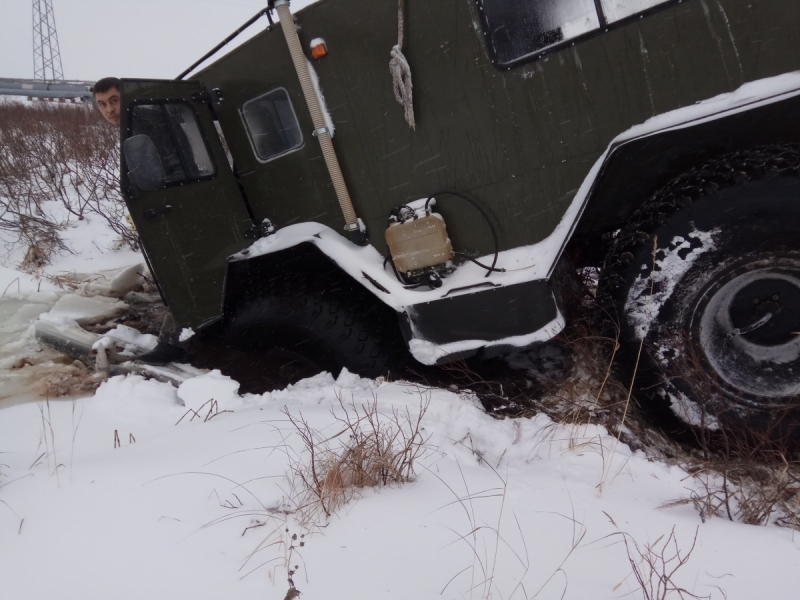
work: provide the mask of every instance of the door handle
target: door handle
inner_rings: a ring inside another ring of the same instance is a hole
[[[145,219],[150,220],[155,218],[160,215],[167,214],[171,212],[173,208],[171,205],[166,205],[163,207],[147,209],[143,211],[143,215]]]

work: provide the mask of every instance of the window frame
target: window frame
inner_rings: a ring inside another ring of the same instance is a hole
[[[278,85],[242,103],[238,110],[247,137],[253,151],[253,155],[259,163],[264,164],[268,163],[303,149],[305,145],[305,137],[296,111],[289,92],[284,86]],[[261,158],[256,146],[252,133],[245,116],[245,107],[252,102],[254,102],[281,89],[286,95],[293,116],[297,125],[297,129],[300,135],[300,141],[299,145],[265,159]]]
[[[474,0],[478,10],[483,31],[485,48],[494,67],[501,71],[509,71],[528,63],[547,58],[549,55],[615,29],[642,19],[673,6],[681,4],[690,0],[667,0],[659,4],[609,24],[606,20],[599,0],[594,0],[595,6],[600,24],[598,28],[576,37],[545,47],[540,50],[507,63],[500,63],[495,52],[490,28],[483,5],[486,0]]]
[[[127,116],[126,139],[133,135],[133,115],[134,109],[138,106],[150,106],[155,105],[162,106],[172,104],[182,104],[190,108],[198,127],[199,132],[207,154],[212,164],[213,170],[211,174],[198,177],[188,178],[178,181],[167,182],[164,186],[158,189],[166,189],[174,187],[179,187],[187,184],[215,180],[219,172],[216,159],[208,141],[204,127],[197,111],[190,101],[184,98],[166,98],[160,99],[136,98],[128,103],[126,107]],[[181,158],[182,167],[185,167]],[[171,128],[170,133],[174,136]]]

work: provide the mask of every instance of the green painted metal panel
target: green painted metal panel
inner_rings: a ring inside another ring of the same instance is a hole
[[[412,68],[417,131],[410,131],[393,96],[388,53],[397,40],[396,0],[323,0],[297,13],[303,45],[318,36],[326,39],[329,55],[313,62],[337,131],[334,141],[357,212],[369,226],[371,242],[384,251],[383,231],[391,207],[448,188],[471,193],[479,199],[496,222],[502,249],[538,242],[555,227],[594,162],[616,135],[651,117],[732,90],[749,81],[800,69],[800,4],[786,1],[687,0],[509,71],[498,71],[491,63],[473,0],[407,1],[405,53]],[[195,78],[226,92],[219,116],[258,218],[269,217],[279,226],[307,220],[319,221],[339,230],[343,223],[324,165],[280,28],[264,32],[199,73]],[[289,89],[307,141],[302,150],[263,165],[253,158],[237,109],[246,101],[277,85]],[[439,204],[456,248],[490,253],[491,239],[481,218],[467,206],[445,200]]]
[[[122,184],[129,210],[169,307],[179,324],[186,327],[199,327],[218,318],[222,313],[227,257],[251,243],[243,237],[251,223],[215,128],[209,108],[204,104],[192,101],[192,95],[200,90],[200,85],[196,82],[123,80],[122,140],[130,136],[130,109],[134,102],[148,102],[152,100],[185,100],[191,105],[197,116],[216,167],[214,179],[187,183],[151,192],[142,192],[139,198],[131,197],[123,157]],[[155,211],[157,215],[148,217],[148,211]]]

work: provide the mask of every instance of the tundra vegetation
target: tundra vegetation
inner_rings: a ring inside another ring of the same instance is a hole
[[[42,102],[20,102],[0,101],[0,237],[8,255],[21,246],[24,250],[22,264],[14,266],[28,272],[36,272],[49,263],[55,253],[71,252],[61,233],[73,222],[94,215],[104,219],[115,233],[119,235],[121,243],[137,250],[139,240],[126,221],[127,212],[119,190],[119,139],[117,130],[107,125],[100,114],[89,105]]]

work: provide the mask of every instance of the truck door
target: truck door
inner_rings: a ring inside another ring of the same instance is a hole
[[[251,242],[244,235],[253,225],[214,123],[213,110],[200,84],[193,81],[162,81],[122,80],[121,130],[122,144],[121,186],[133,221],[139,233],[143,248],[165,300],[180,327],[201,327],[219,318],[222,314],[227,257],[241,250]]]

